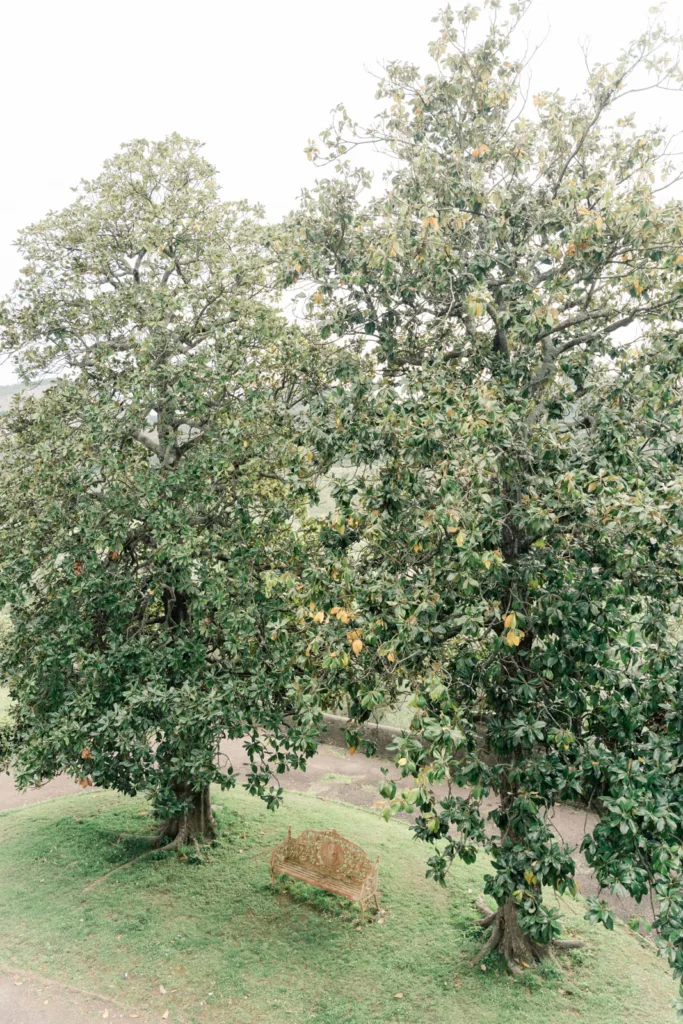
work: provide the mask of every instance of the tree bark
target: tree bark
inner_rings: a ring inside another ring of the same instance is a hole
[[[192,842],[201,838],[205,842],[209,841],[214,838],[216,833],[215,822],[212,812],[210,797],[210,791],[208,786],[200,791],[193,791],[189,785],[181,784],[176,787],[176,795],[183,801],[190,801],[190,806],[184,814],[170,818],[162,826],[161,835],[165,837],[179,845]]]
[[[491,927],[491,935],[471,963],[477,964],[497,948],[504,958],[508,968],[513,975],[518,976],[523,968],[530,968],[545,957],[554,953],[583,947],[584,943],[579,940],[557,940],[545,946],[536,942],[523,932],[518,920],[518,908],[514,901],[509,900],[491,915],[478,923],[485,929]]]

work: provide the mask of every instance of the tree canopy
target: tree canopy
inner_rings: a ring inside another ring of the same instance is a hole
[[[244,737],[249,789],[276,806],[281,796],[276,774],[302,765],[315,748],[320,712],[304,654],[305,642],[296,579],[311,539],[305,523],[314,470],[302,431],[306,404],[333,372],[335,361],[326,344],[288,324],[276,309],[261,211],[219,199],[215,173],[196,143],[174,136],[160,143],[134,142],[123,147],[94,181],[81,183],[74,204],[22,232],[18,246],[26,262],[20,280],[1,311],[2,344],[27,380],[46,374],[55,379],[42,397],[18,401],[0,426],[0,606],[8,604],[13,627],[2,648],[2,672],[14,699],[16,730],[13,765],[19,785],[64,773],[127,793],[148,789],[169,836],[181,841],[212,829],[207,785],[233,786],[237,774],[218,749],[222,736]]]
[[[483,30],[475,6],[441,13],[431,72],[392,62],[378,86],[379,114],[368,128],[356,124],[342,106],[308,156],[331,168],[280,227],[267,229],[258,210],[219,199],[214,170],[187,139],[129,143],[93,182],[82,182],[73,205],[21,233],[24,273],[0,313],[1,346],[27,379],[54,378],[43,397],[18,401],[0,426],[0,605],[8,605],[13,629],[2,639],[2,669],[15,701],[14,765],[22,785],[66,770],[88,784],[151,792],[165,834],[178,842],[212,830],[208,784],[234,785],[235,771],[219,754],[222,736],[243,737],[251,768],[246,785],[275,807],[281,796],[273,775],[302,765],[315,748],[322,707],[347,703],[356,722],[408,695],[413,719],[395,748],[396,777],[385,780],[386,812],[413,810],[416,834],[433,846],[427,869],[441,883],[455,860],[471,861],[483,847],[493,860],[485,889],[499,907],[480,922],[491,932],[481,953],[500,947],[513,973],[562,944],[560,913],[543,901],[543,887],[576,893],[574,853],[554,831],[549,812],[560,801],[577,801],[599,812],[583,850],[601,885],[656,901],[655,929],[676,975],[683,975],[683,649],[672,626],[680,611],[683,550],[683,204],[666,193],[680,173],[665,130],[639,128],[623,101],[644,88],[680,90],[683,80],[667,33],[653,24],[613,64],[590,67],[583,96],[538,93],[529,106],[514,34],[528,4],[511,3],[506,21],[492,0]],[[346,469],[334,482],[332,514],[311,517],[321,474],[335,461]],[[390,161],[380,190],[355,159],[369,145]],[[303,286],[303,325],[281,315],[280,289]],[[593,900],[588,916],[612,927],[608,904]]]
[[[328,572],[316,580],[326,617],[312,646],[359,721],[406,692],[411,695],[412,723],[396,749],[396,765],[410,786],[386,779],[387,809],[413,809],[416,834],[435,846],[428,871],[441,882],[455,858],[470,860],[482,846],[493,858],[486,890],[500,908],[481,923],[492,930],[484,951],[500,946],[514,972],[558,943],[560,915],[543,901],[542,886],[575,893],[573,853],[554,831],[547,814],[558,801],[578,801],[597,809],[600,821],[583,847],[601,885],[657,901],[656,929],[675,973],[683,972],[683,788],[683,651],[670,630],[680,609],[683,526],[682,420],[683,204],[666,193],[677,172],[665,131],[639,128],[628,110],[628,94],[646,88],[681,89],[682,76],[665,32],[654,24],[611,65],[591,67],[582,97],[542,92],[525,104],[523,60],[516,58],[515,29],[527,5],[513,3],[506,21],[494,1],[481,31],[474,6],[442,13],[431,72],[392,62],[378,86],[379,114],[369,127],[358,126],[342,106],[309,155],[332,170],[308,193],[281,233],[283,281],[305,286],[307,316],[324,337],[373,357],[375,369],[334,392],[320,409],[321,441],[357,469],[336,482],[336,509],[327,525]],[[379,190],[355,160],[368,144],[387,155],[390,167]],[[613,926],[608,904],[593,901],[589,915]],[[356,655],[343,667],[336,652],[350,642]],[[435,785],[447,784],[450,796],[439,801]]]

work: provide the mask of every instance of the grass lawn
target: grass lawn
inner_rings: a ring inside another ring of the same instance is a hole
[[[0,724],[7,720],[9,712],[10,701],[7,689],[1,686],[0,687]]]
[[[480,941],[471,923],[477,915],[471,903],[481,890],[485,864],[456,867],[446,891],[425,879],[425,851],[402,822],[388,822],[362,809],[288,793],[284,810],[272,815],[259,801],[241,791],[215,795],[223,836],[206,864],[195,864],[171,854],[145,858],[84,894],[85,884],[146,848],[134,840],[115,844],[119,832],[145,832],[152,826],[146,802],[103,793],[53,801],[0,815],[0,961],[108,994],[125,1004],[181,1024],[452,1024],[562,1024],[579,1019],[585,1024],[656,1024],[675,1020],[669,1003],[677,990],[661,960],[621,925],[612,933],[585,925],[581,903],[564,902],[564,918],[571,933],[588,938],[588,948],[568,956],[561,971],[550,963],[521,983],[511,980],[494,957],[481,969],[468,964]],[[372,923],[357,931],[351,905],[298,883],[282,882],[276,892],[270,888],[268,862],[272,846],[283,837],[290,822],[294,829],[334,827],[364,846],[371,857],[381,853],[380,878],[384,924]]]

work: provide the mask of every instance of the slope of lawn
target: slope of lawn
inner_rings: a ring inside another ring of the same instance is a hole
[[[103,792],[36,805],[0,816],[0,962],[111,995],[126,1005],[174,1022],[220,1024],[443,1024],[563,1024],[581,1019],[584,1024],[656,1024],[675,1020],[670,1005],[676,987],[652,950],[621,925],[613,934],[584,924],[580,901],[562,904],[569,933],[587,938],[589,947],[563,960],[561,970],[549,963],[520,983],[509,978],[494,956],[481,969],[468,963],[478,946],[473,901],[480,892],[486,864],[456,867],[446,891],[425,879],[425,851],[402,822],[389,822],[358,808],[288,793],[284,809],[273,815],[257,800],[240,791],[216,796],[223,837],[204,864],[170,854],[145,857],[84,893],[84,886],[112,868],[144,852],[146,847],[137,840],[116,841],[122,832],[144,833],[152,828],[147,803]],[[297,883],[283,881],[274,892],[269,885],[269,853],[291,822],[294,829],[334,827],[364,846],[373,859],[379,852],[383,916],[357,931],[354,909],[339,899]]]
[[[0,724],[7,720],[9,715],[10,700],[8,692],[6,688],[0,686]]]

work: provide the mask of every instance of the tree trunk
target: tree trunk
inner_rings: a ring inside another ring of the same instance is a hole
[[[473,961],[475,965],[496,949],[504,958],[507,966],[513,975],[518,975],[523,968],[529,968],[546,956],[558,951],[582,948],[584,944],[581,940],[555,941],[546,947],[537,943],[523,932],[518,922],[518,908],[514,901],[509,900],[495,912],[487,912],[485,918],[478,923],[485,929],[491,928],[491,934]],[[489,910],[483,905],[477,904],[482,911]]]
[[[522,931],[518,921],[518,909],[514,901],[509,900],[481,924],[485,927],[491,927],[491,935],[472,963],[478,963],[491,952],[498,949],[503,956],[510,971],[516,975],[524,967],[530,967],[549,953],[549,949],[536,943]]]
[[[212,812],[210,798],[210,791],[208,786],[200,791],[193,791],[189,785],[180,785],[175,788],[178,798],[184,801],[191,801],[189,808],[184,814],[170,818],[163,824],[161,834],[179,845],[197,841],[201,838],[205,842],[209,841],[215,837],[215,823]]]

